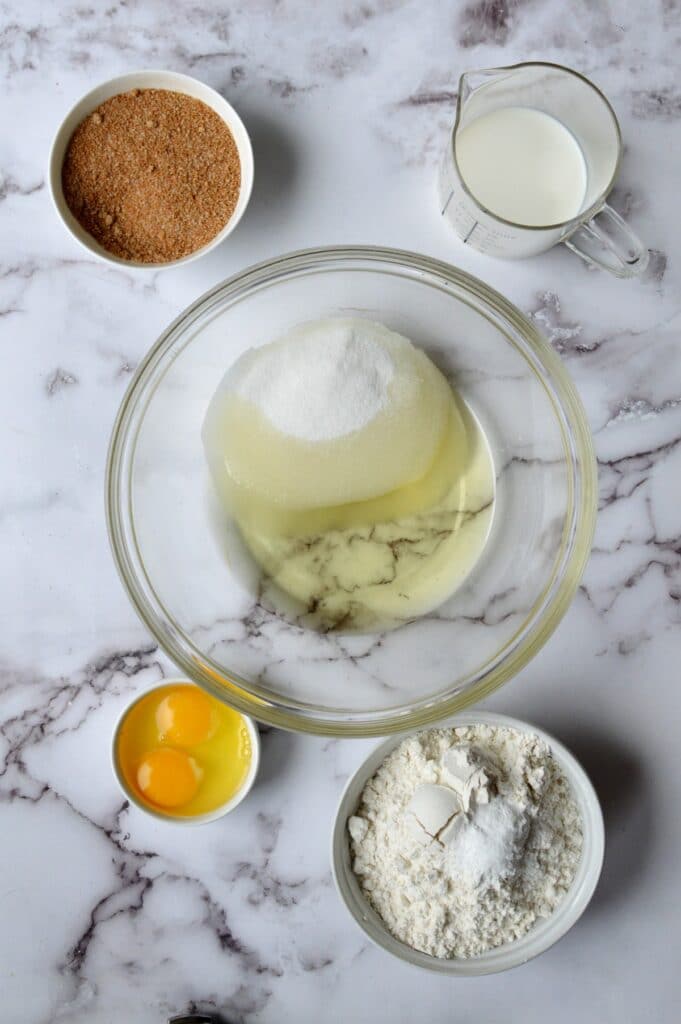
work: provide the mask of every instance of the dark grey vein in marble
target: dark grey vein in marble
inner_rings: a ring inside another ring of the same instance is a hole
[[[35,183],[28,184],[24,184],[12,176],[4,174],[0,171],[0,204],[11,196],[27,197],[36,194],[44,189],[46,183],[42,179]]]
[[[667,87],[659,89],[641,90],[632,92],[632,112],[635,117],[648,120],[674,121],[681,117],[681,91],[673,87]]]
[[[50,398],[60,391],[71,386],[78,384],[78,379],[76,375],[58,366],[48,377],[45,384],[45,392]]]

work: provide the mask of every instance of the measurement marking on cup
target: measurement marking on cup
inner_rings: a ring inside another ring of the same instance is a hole
[[[464,245],[468,242],[479,222],[476,220],[475,222],[463,240]]]
[[[449,194],[444,206],[441,211],[441,215],[444,215],[452,199],[454,194],[454,190],[452,189]]]

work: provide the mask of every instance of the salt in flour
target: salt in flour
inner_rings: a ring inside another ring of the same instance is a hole
[[[356,813],[348,821],[354,870],[364,893],[394,936],[412,947],[438,957],[471,957],[523,936],[539,918],[550,916],[570,887],[581,856],[583,823],[566,779],[546,744],[539,737],[506,727],[479,725],[448,729],[433,729],[405,739],[385,760],[364,789]]]

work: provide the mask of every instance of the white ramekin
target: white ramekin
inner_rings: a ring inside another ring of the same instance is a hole
[[[236,808],[245,798],[253,787],[259,768],[261,747],[259,734],[255,721],[239,712],[244,720],[248,729],[251,746],[251,761],[247,775],[241,787],[229,801],[215,809],[202,815],[188,816],[180,816],[154,808],[142,801],[138,795],[129,787],[119,766],[117,755],[118,738],[123,722],[133,707],[152,692],[174,684],[193,686],[198,689],[190,679],[177,677],[163,680],[141,693],[127,706],[119,717],[113,733],[111,749],[111,762],[114,775],[125,797],[138,808],[153,817],[173,824],[194,826],[211,822],[221,818]]]
[[[392,736],[377,747],[364,761],[348,781],[340,800],[332,836],[332,869],[336,886],[342,900],[356,922],[373,943],[397,957],[416,966],[451,976],[476,976],[500,972],[522,964],[544,952],[567,932],[577,921],[591,900],[600,875],[604,854],[604,827],[600,804],[589,778],[573,755],[553,737],[533,725],[502,715],[480,711],[472,711],[454,716],[429,728],[439,728],[480,724],[509,728],[537,735],[550,746],[552,753],[568,780],[582,817],[583,837],[582,856],[570,889],[551,916],[539,922],[522,938],[489,951],[479,956],[466,959],[442,959],[413,949],[394,937],[365,898],[352,868],[347,832],[347,820],[355,811],[363,788],[389,753],[413,732]]]
[[[112,265],[143,270],[157,270],[181,265],[199,258],[215,248],[236,228],[250,200],[254,176],[254,165],[251,141],[242,120],[231,105],[214,89],[192,77],[175,72],[160,70],[142,70],[125,74],[99,84],[79,100],[71,109],[58,128],[50,152],[47,178],[49,190],[58,216],[73,238],[91,253]],[[114,96],[137,88],[142,89],[163,89],[182,93],[201,100],[218,114],[230,129],[238,150],[241,167],[241,181],[239,197],[231,218],[218,234],[203,247],[177,260],[153,264],[123,259],[106,250],[80,224],[68,208],[62,191],[61,172],[66,149],[76,127],[99,105]]]

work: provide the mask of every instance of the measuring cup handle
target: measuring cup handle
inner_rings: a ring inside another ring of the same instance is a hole
[[[565,240],[564,244],[588,263],[605,269],[617,277],[622,278],[634,277],[642,273],[648,264],[648,251],[638,237],[618,213],[606,203],[591,220],[583,224]]]

